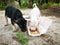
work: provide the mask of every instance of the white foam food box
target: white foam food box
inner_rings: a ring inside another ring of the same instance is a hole
[[[48,17],[41,17],[39,23],[38,29],[39,33],[35,34],[31,34],[31,31],[30,33],[28,22],[31,20],[27,19],[26,18],[27,22],[27,26],[28,34],[31,36],[39,36],[46,33],[47,32],[49,27],[52,23],[52,20],[47,18]]]

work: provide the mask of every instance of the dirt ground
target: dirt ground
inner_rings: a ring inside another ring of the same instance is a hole
[[[30,38],[29,43],[29,45],[60,45],[60,18],[59,13],[54,13],[48,10],[41,10],[42,16],[46,16],[44,17],[52,19],[53,22],[50,26],[47,32],[43,35],[36,37],[32,37],[28,35],[28,33],[27,32],[23,33],[25,36],[29,36]],[[5,23],[5,19],[4,15],[5,11],[0,11],[0,45],[4,45],[2,44],[5,43],[9,45],[22,45],[11,37],[15,37],[17,34],[17,32],[13,32],[11,23],[10,22],[9,20],[9,25],[7,26],[3,26],[7,23]],[[31,9],[27,9],[25,10],[21,10],[23,13],[25,17],[26,14],[27,16],[30,10],[31,12]]]

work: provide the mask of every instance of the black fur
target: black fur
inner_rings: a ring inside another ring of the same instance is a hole
[[[16,25],[17,23],[18,25],[21,29],[22,32],[25,32],[26,30],[26,22],[27,22],[23,17],[23,15],[21,11],[11,6],[8,6],[5,11],[5,16],[6,16],[10,18],[11,18],[11,22],[13,26],[15,21]]]

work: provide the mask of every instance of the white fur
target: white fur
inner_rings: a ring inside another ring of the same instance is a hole
[[[30,20],[31,21],[30,23],[30,27],[33,31],[34,30],[37,28],[39,21],[39,19],[41,15],[40,11],[36,4],[34,4],[35,6],[31,11],[29,14]]]

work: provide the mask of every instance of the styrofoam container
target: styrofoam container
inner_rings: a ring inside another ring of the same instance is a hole
[[[28,34],[31,36],[39,36],[46,33],[47,32],[50,25],[52,24],[52,20],[47,18],[48,17],[41,17],[39,22],[38,29],[39,33],[37,34],[31,34],[31,33],[29,29],[30,25],[29,27],[28,22],[31,20],[29,19],[25,19],[27,20],[27,24]]]

